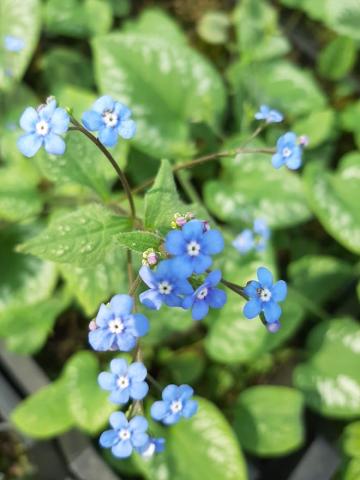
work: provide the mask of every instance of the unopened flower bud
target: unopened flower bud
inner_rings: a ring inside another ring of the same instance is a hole
[[[154,249],[150,248],[151,249],[147,249],[143,254],[142,264],[146,266],[153,266],[157,264],[158,260],[158,256]]]
[[[298,141],[299,145],[304,146],[302,147],[307,147],[309,144],[309,137],[305,135],[301,135],[300,137],[299,135]]]
[[[97,329],[97,325],[95,321],[96,320],[91,320],[91,322],[89,324],[89,330],[92,331],[96,330]]]

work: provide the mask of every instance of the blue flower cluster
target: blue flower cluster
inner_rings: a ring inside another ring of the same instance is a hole
[[[302,156],[303,148],[302,148],[304,144],[301,140],[301,136],[299,140],[294,132],[287,132],[278,139],[276,147],[276,153],[272,157],[272,165],[277,169],[284,165],[286,165],[290,170],[295,170],[301,167],[302,161]]]
[[[70,124],[70,117],[64,109],[57,107],[56,100],[50,96],[46,103],[41,105],[36,109],[29,107],[24,111],[20,119],[20,127],[27,133],[19,138],[17,145],[22,154],[28,157],[33,157],[42,146],[49,154],[62,155],[65,151],[65,142],[61,136],[67,132]],[[83,114],[82,121],[85,128],[90,131],[99,131],[99,141],[109,147],[116,145],[119,136],[125,139],[131,139],[136,133],[136,123],[131,118],[131,113],[130,109],[108,96],[102,96],[93,104],[92,109]],[[7,49],[11,51],[20,51],[23,46],[22,40],[15,37],[7,36],[4,41]]]
[[[167,235],[164,243],[166,252],[173,258],[161,261],[156,270],[151,270],[149,266],[142,266],[139,273],[142,279],[149,289],[140,294],[140,302],[151,309],[160,309],[163,304],[172,307],[181,307],[192,310],[193,320],[201,320],[207,315],[209,308],[222,308],[227,300],[225,292],[215,287],[222,280],[220,271],[211,272],[204,280],[199,281],[197,276],[204,274],[212,264],[212,256],[221,252],[224,246],[223,237],[219,231],[209,229],[207,223],[196,219],[192,219],[175,230],[170,231]],[[196,288],[190,282],[197,283]]]
[[[265,220],[261,219],[255,219],[252,229],[247,228],[240,233],[234,240],[231,244],[242,254],[246,254],[251,251],[255,250],[259,252],[265,250],[268,241],[270,237],[270,230]]]
[[[278,111],[274,109],[272,109],[266,105],[261,105],[259,110],[255,115],[255,119],[259,120],[263,120],[270,124],[271,123],[278,123],[282,122],[283,118],[283,114]]]
[[[249,281],[244,289],[245,296],[246,294],[249,299],[244,307],[243,312],[246,318],[251,319],[263,313],[266,325],[270,332],[276,332],[280,327],[279,321],[282,311],[278,303],[284,301],[287,295],[287,286],[285,281],[280,280],[273,284],[273,277],[270,271],[264,267],[260,267],[257,272],[258,281]]]

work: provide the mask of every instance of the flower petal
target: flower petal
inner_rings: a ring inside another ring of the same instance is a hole
[[[272,300],[276,301],[274,302],[284,301],[287,295],[287,285],[285,281],[281,280],[278,280],[273,286],[271,290],[272,296]]]
[[[36,124],[39,120],[38,114],[36,110],[31,107],[27,107],[23,113],[20,118],[20,124],[21,128],[27,132],[34,132],[35,130]]]
[[[83,113],[82,118],[82,122],[86,129],[91,131],[95,131],[99,130],[102,125],[103,127],[103,120],[100,114],[92,110]]]
[[[159,310],[161,308],[162,302],[162,298],[158,291],[153,289],[150,289],[141,293],[139,297],[140,302],[148,308],[155,310]]]
[[[192,309],[192,318],[197,321],[201,320],[207,315],[209,310],[209,305],[204,301],[206,300],[200,300],[196,299],[194,303]]]
[[[102,327],[108,326],[107,325],[109,320],[110,320],[112,316],[112,312],[106,305],[102,304],[101,305],[98,312],[98,313],[96,317],[96,325]]]
[[[277,322],[279,319],[281,315],[282,311],[281,307],[275,302],[274,301],[270,301],[268,302],[263,304],[263,308],[266,321],[269,323]]]
[[[211,289],[208,294],[206,298],[207,303],[208,303],[211,308],[222,308],[225,304],[227,300],[227,295],[225,291],[218,289]]]
[[[17,141],[17,146],[21,153],[27,157],[31,157],[35,155],[40,148],[42,144],[43,140],[41,137],[35,134],[28,134],[21,136]]]
[[[97,351],[104,351],[109,350],[112,344],[113,336],[109,331],[108,329],[98,328],[94,330],[89,332],[89,342],[92,348]]]
[[[101,114],[105,111],[111,111],[114,109],[115,105],[115,101],[110,96],[106,95],[101,97],[95,101],[91,109],[100,114]]]
[[[178,387],[178,391],[179,401],[180,399],[183,403],[186,400],[190,399],[193,396],[194,392],[193,388],[188,385],[184,384]]]
[[[163,419],[167,414],[168,412],[168,408],[166,402],[162,401],[156,401],[151,407],[151,417],[156,420],[159,421]]]
[[[112,373],[106,372],[101,372],[98,376],[98,383],[102,389],[110,391],[114,389],[116,386],[116,378]]]
[[[220,270],[215,270],[212,272],[206,277],[205,282],[205,283],[211,285],[209,286],[214,287],[220,282],[222,275]]]
[[[152,270],[147,266],[142,266],[139,271],[139,274],[144,283],[151,288],[153,288],[157,285],[156,284]]]
[[[285,161],[287,167],[292,170],[297,170],[301,165],[302,164],[301,151],[294,150],[294,151],[290,158],[287,159],[286,162]]]
[[[138,415],[134,417],[129,421],[129,427],[132,432],[137,432],[141,433],[146,432],[146,431],[148,427],[148,423],[144,416]]]
[[[165,304],[170,307],[180,307],[182,304],[182,299],[175,294],[171,293],[167,295],[162,295],[162,299]]]
[[[113,373],[119,376],[128,374],[128,362],[124,359],[120,358],[116,358],[110,361],[110,368]]]
[[[187,401],[182,411],[182,415],[186,418],[189,418],[196,414],[198,409],[198,402],[194,400],[191,400]]]
[[[273,167],[277,169],[284,165],[285,164],[285,160],[283,156],[281,154],[277,153],[272,156],[272,163]]]
[[[50,133],[44,137],[44,146],[46,151],[51,154],[57,155],[61,155],[65,152],[66,146],[66,145],[63,139],[59,136],[54,133]]]
[[[247,283],[247,284],[244,288],[244,292],[248,297],[253,298],[257,298],[257,289],[262,287],[261,286],[260,283],[256,281],[251,281]]]
[[[147,317],[146,318],[143,314],[137,313],[133,315],[135,323],[135,328],[138,335],[139,336],[143,336],[147,334],[149,330],[149,323]]]
[[[185,241],[182,232],[178,230],[173,230],[168,233],[165,239],[165,250],[169,253],[173,255],[181,255],[185,253],[186,249]]]
[[[55,99],[54,99],[47,103],[38,110],[38,112],[40,119],[50,122],[51,118],[55,111],[57,104]]]
[[[114,412],[110,415],[109,420],[109,422],[113,429],[118,430],[122,428],[128,428],[128,421],[124,413],[122,412]]]
[[[203,237],[204,231],[203,222],[202,222],[198,220],[191,220],[191,221],[185,224],[182,229],[183,236],[187,243],[188,241],[200,239]]]
[[[118,136],[117,129],[115,128],[103,127],[99,129],[99,139],[102,144],[106,146],[111,147],[115,146],[118,140]]]
[[[192,261],[194,273],[198,274],[202,274],[203,273],[211,266],[212,262],[212,260],[210,256],[199,254],[199,255],[195,257],[194,256]]]
[[[130,351],[135,347],[136,343],[136,337],[130,333],[125,332],[125,333],[120,334],[116,335],[116,343],[120,351],[126,352]]]
[[[126,120],[122,121],[118,129],[118,133],[122,138],[126,139],[130,139],[135,135],[136,131],[136,124],[134,120],[128,119],[130,120]]]
[[[69,126],[70,120],[68,113],[63,109],[61,108],[57,108],[51,118],[50,122],[51,128],[53,133],[58,134],[63,134],[67,131]]]
[[[130,457],[133,449],[133,447],[131,443],[130,440],[124,440],[119,442],[111,448],[112,453],[115,457],[120,458],[125,458]]]
[[[118,389],[113,391],[110,396],[109,399],[112,403],[119,404],[124,404],[128,402],[130,397],[130,390],[131,389],[127,388],[123,390]]]
[[[163,400],[168,401],[172,401],[176,399],[177,399],[178,392],[178,388],[176,385],[172,384],[171,384],[167,386],[166,386],[162,393],[162,396]]]
[[[181,418],[181,414],[179,413],[172,413],[174,414],[170,414],[163,418],[162,422],[166,425],[172,425],[178,422]]]
[[[120,316],[122,315],[126,315],[130,314],[133,308],[134,303],[133,298],[129,295],[122,294],[118,294],[113,297],[110,301],[110,305],[112,310],[115,314]]]
[[[222,234],[217,230],[208,230],[204,235],[202,241],[202,253],[208,255],[212,255],[220,253],[224,247],[224,240]]]
[[[136,382],[140,382],[142,381],[146,378],[147,374],[147,370],[143,363],[141,362],[134,362],[129,366],[128,371],[129,377]]]
[[[142,400],[147,394],[149,390],[149,385],[145,382],[136,382],[131,385],[130,392],[131,397],[136,400]]]
[[[149,435],[145,433],[139,432],[137,432],[133,434],[131,440],[134,447],[139,448],[143,447],[144,445],[148,443],[149,439]]]
[[[187,309],[191,308],[194,302],[195,298],[196,297],[192,294],[183,299],[182,307],[185,309]]]
[[[107,448],[108,448],[114,445],[118,440],[118,435],[116,431],[117,430],[107,430],[102,433],[99,439],[99,442],[102,447]]]
[[[252,299],[246,303],[243,309],[243,312],[246,318],[251,319],[256,317],[261,311],[261,304],[259,300],[256,299]]]
[[[250,251],[254,246],[254,238],[253,233],[250,229],[246,229],[240,233],[234,240],[232,244],[240,253],[244,254]]]
[[[273,276],[271,272],[266,268],[265,267],[261,267],[257,269],[257,273],[258,279],[262,287],[269,288],[272,286],[273,280]]]

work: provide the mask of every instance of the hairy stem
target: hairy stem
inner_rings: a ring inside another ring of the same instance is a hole
[[[127,178],[124,173],[115,160],[111,154],[103,144],[90,132],[83,127],[75,118],[71,117],[71,121],[76,128],[69,128],[71,130],[80,132],[89,138],[99,149],[104,155],[110,163],[116,172],[119,178],[128,200],[131,212],[131,216],[134,221],[136,218],[136,210],[134,201],[131,189],[128,182]]]

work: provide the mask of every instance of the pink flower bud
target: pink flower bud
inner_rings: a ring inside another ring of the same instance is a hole
[[[95,321],[96,320],[92,320],[89,324],[89,330],[92,331],[96,330],[97,329],[97,325]]]

